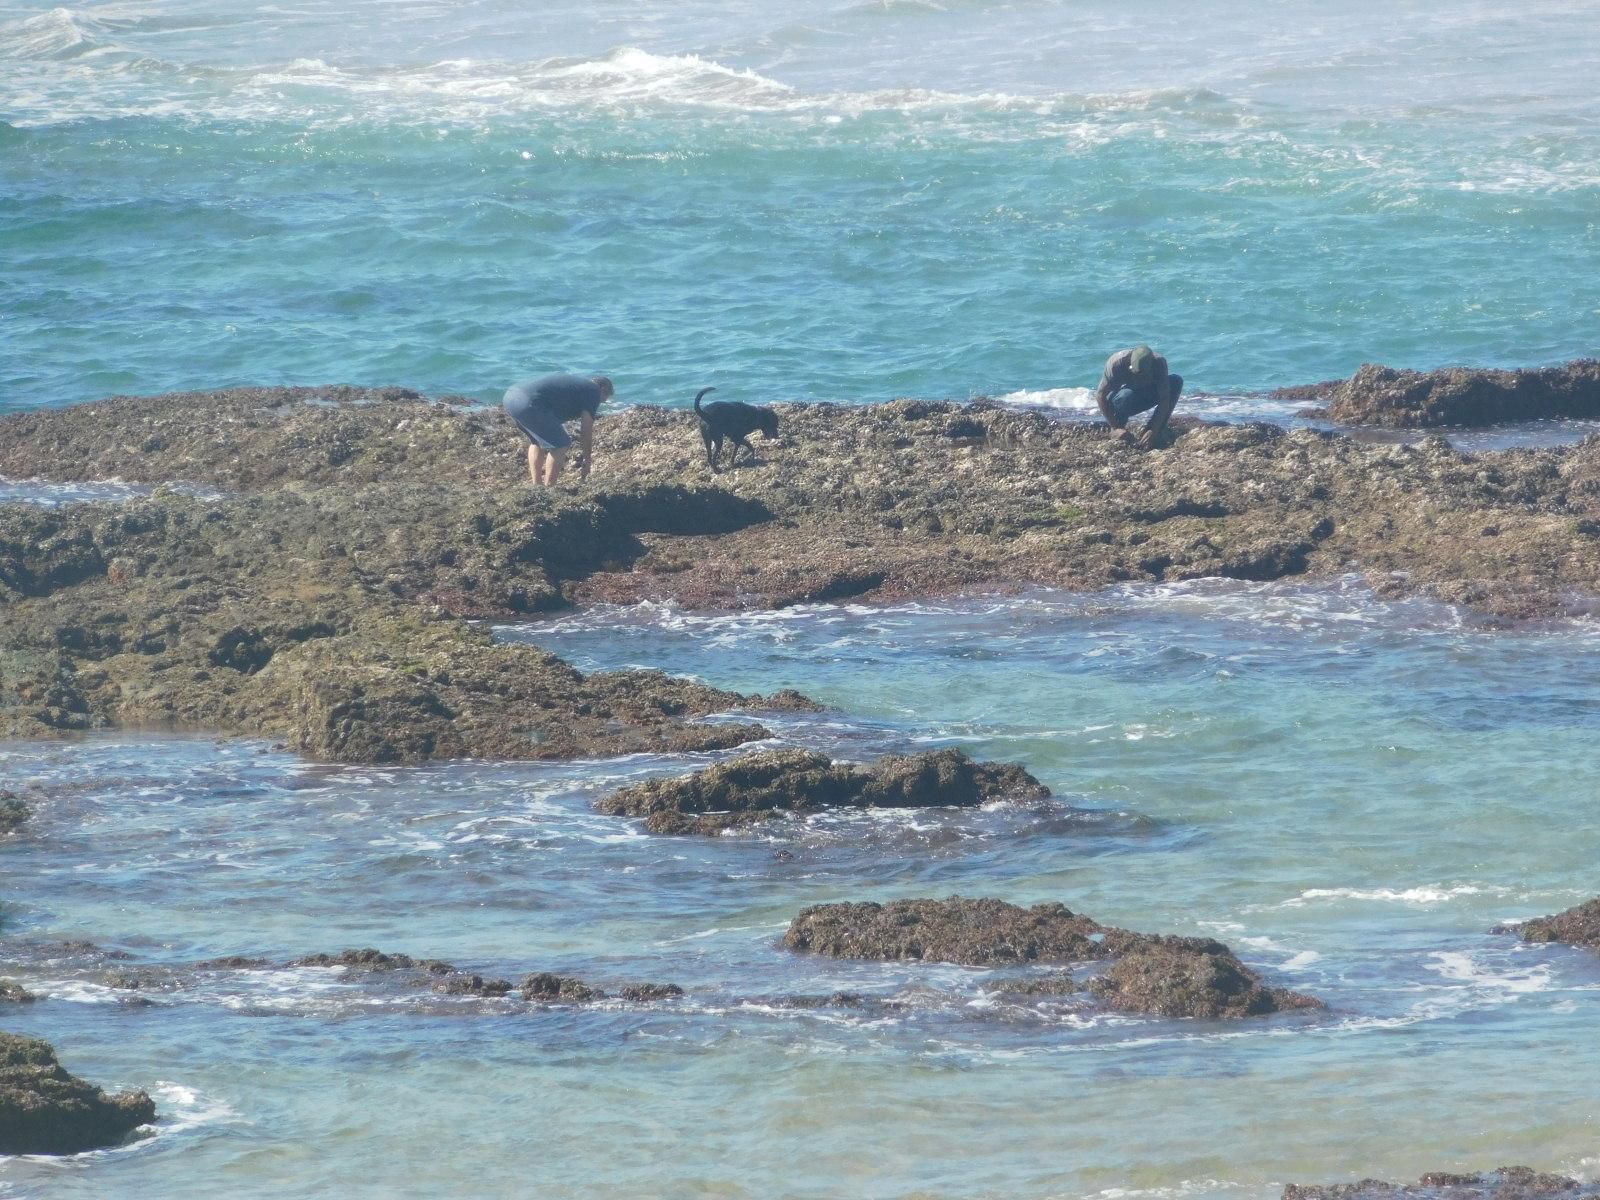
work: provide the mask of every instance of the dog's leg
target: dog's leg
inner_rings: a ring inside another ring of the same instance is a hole
[[[702,430],[702,441],[708,464],[714,473],[717,471],[717,464],[715,456],[713,452],[713,437],[707,432]]]

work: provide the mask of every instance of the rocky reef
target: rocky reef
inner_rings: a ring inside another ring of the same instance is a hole
[[[992,983],[991,992],[1022,997],[1061,996],[1085,990],[1104,1005],[1117,1011],[1172,1017],[1232,1018],[1323,1006],[1316,998],[1268,987],[1223,944],[1207,939],[1142,934],[1101,924],[1058,903],[1039,904],[1026,909],[997,899],[947,898],[815,905],[793,919],[782,943],[791,950],[848,959],[948,962],[976,966],[1115,961],[1082,985],[1067,972]]]
[[[1497,370],[1454,367],[1425,372],[1365,364],[1350,379],[1325,386],[1328,417],[1343,424],[1404,428],[1443,426],[1473,426],[1553,418],[1600,418],[1600,360],[1582,359],[1553,367],[1525,370]]]
[[[109,1097],[103,1090],[69,1073],[60,1065],[53,1047],[43,1041],[0,1032],[0,1154],[72,1154],[119,1144],[135,1129],[156,1119],[153,1101],[142,1090]]]
[[[1019,766],[976,762],[960,750],[947,749],[906,756],[888,756],[864,768],[832,761],[827,755],[799,750],[762,751],[744,755],[684,777],[656,779],[613,793],[596,802],[600,812],[646,818],[647,828],[656,833],[711,834],[759,823],[786,813],[801,814],[839,808],[881,808],[974,807],[998,798],[1043,798],[1050,791]]]
[[[516,990],[525,1001],[543,1003],[586,1003],[608,998],[608,992],[574,977],[547,972],[528,973],[515,985],[504,979],[486,978],[479,974],[461,971],[449,962],[430,958],[418,959],[404,953],[389,953],[366,948],[347,949],[336,954],[320,953],[293,960],[286,966],[346,967],[354,971],[373,974],[409,972],[440,994],[489,998],[505,996]],[[648,1003],[684,995],[683,989],[673,984],[642,982],[622,985],[616,997],[631,1002]],[[261,960],[243,959],[239,961],[255,964]]]
[[[1290,1184],[1283,1191],[1283,1200],[1579,1200],[1600,1195],[1600,1184],[1583,1184],[1571,1178],[1536,1171],[1526,1166],[1512,1166],[1472,1175],[1439,1172],[1426,1174],[1415,1184],[1403,1185],[1372,1179],[1357,1182],[1322,1186]]]
[[[1557,914],[1529,920],[1520,924],[1498,927],[1495,932],[1515,932],[1527,943],[1565,943],[1600,952],[1600,896]]]
[[[13,980],[0,978],[0,1003],[32,1003],[38,998]]]
[[[602,418],[594,474],[587,484],[541,492],[526,487],[521,442],[499,411],[425,400],[403,389],[239,389],[104,402],[0,417],[0,473],[8,477],[194,484],[219,495],[162,488],[121,503],[0,506],[0,737],[116,727],[196,729],[273,738],[308,756],[348,761],[412,761],[448,757],[547,758],[731,747],[765,732],[756,721],[700,718],[803,703],[790,693],[764,700],[642,672],[585,675],[531,646],[502,644],[470,619],[531,617],[573,602],[654,600],[732,609],[858,598],[881,599],[1044,584],[1076,589],[1207,576],[1260,580],[1364,572],[1382,592],[1424,593],[1508,619],[1550,615],[1588,604],[1600,579],[1600,444],[1472,455],[1433,439],[1414,446],[1370,446],[1337,434],[1259,426],[1191,426],[1166,448],[1145,454],[1092,427],[984,404],[791,405],[783,410],[785,436],[752,465],[711,476],[689,413],[642,407]]]

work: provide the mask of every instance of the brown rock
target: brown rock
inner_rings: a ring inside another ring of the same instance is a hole
[[[12,833],[31,817],[31,810],[14,793],[0,791],[0,836]]]
[[[1114,1010],[1177,1018],[1191,1017],[1217,1019],[1270,1014],[1288,1010],[1324,1007],[1317,999],[1285,990],[1265,987],[1255,973],[1241,963],[1225,945],[1209,939],[1146,935],[1087,986],[1097,999]]]
[[[605,998],[605,994],[602,990],[594,988],[575,978],[556,975],[552,973],[537,973],[526,976],[518,986],[524,1000],[551,1003],[585,1003]]]
[[[485,979],[480,974],[452,974],[433,984],[433,990],[448,995],[468,995],[482,997],[498,997],[508,995],[514,986],[508,981],[503,979]]]
[[[1537,1172],[1527,1166],[1513,1166],[1473,1175],[1440,1172],[1425,1175],[1415,1184],[1403,1185],[1372,1179],[1351,1183],[1319,1186],[1290,1184],[1283,1191],[1283,1200],[1579,1200],[1600,1195],[1600,1185],[1580,1183],[1567,1177]]]
[[[1557,914],[1533,919],[1515,926],[1501,927],[1500,932],[1517,932],[1526,943],[1565,943],[1600,952],[1600,896]]]
[[[620,989],[618,994],[622,1000],[640,1003],[649,1003],[681,997],[685,994],[683,989],[677,985],[652,983],[645,982],[626,985]]]
[[[887,757],[865,768],[834,762],[826,755],[798,750],[758,751],[680,778],[654,779],[602,798],[595,807],[605,813],[646,818],[652,832],[712,834],[745,827],[783,813],[804,813],[836,808],[873,808],[974,807],[1001,797],[1036,798],[1050,795],[1050,791],[1019,766],[978,763],[959,750],[949,749],[922,754]]]
[[[1600,415],[1600,360],[1580,359],[1555,367],[1512,371],[1452,367],[1425,373],[1367,364],[1333,390],[1328,413],[1333,420],[1346,424],[1408,428],[1449,425],[1472,426],[1560,417],[1589,419]]]
[[[293,960],[287,965],[291,967],[315,966],[320,967],[342,966],[367,971],[421,970],[433,975],[449,975],[455,972],[452,964],[434,959],[417,960],[406,954],[389,954],[370,948],[360,949],[347,949],[336,955],[320,953]]]
[[[1024,962],[1069,962],[1103,958],[1108,952],[1107,935],[1113,932],[1059,904],[1045,903],[1026,909],[998,900],[952,897],[945,901],[928,899],[815,905],[802,911],[791,924],[782,942],[788,949],[846,959],[913,960],[981,965]]]
[[[53,1047],[42,1041],[0,1032],[0,1154],[72,1154],[119,1144],[136,1128],[155,1120],[155,1107],[149,1096],[141,1091],[112,1096],[66,1071],[59,1063]]]

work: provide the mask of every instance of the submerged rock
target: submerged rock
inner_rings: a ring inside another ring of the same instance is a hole
[[[1512,1166],[1472,1175],[1439,1172],[1424,1175],[1416,1184],[1403,1185],[1372,1179],[1351,1183],[1318,1186],[1290,1184],[1283,1191],[1283,1200],[1443,1200],[1579,1200],[1600,1195],[1600,1184],[1582,1184],[1570,1178],[1538,1172],[1526,1166]]]
[[[793,994],[767,998],[756,997],[747,1002],[780,1008],[811,1010],[826,1008],[862,1008],[876,1003],[873,999],[861,993],[840,991],[821,995]]]
[[[1241,963],[1228,947],[1211,939],[1147,935],[1088,984],[1088,990],[1104,1005],[1118,1011],[1178,1018],[1218,1019],[1271,1014],[1282,1011],[1325,1007],[1318,999],[1283,989],[1265,987],[1257,974]]]
[[[999,900],[952,897],[946,900],[922,899],[816,905],[804,910],[793,920],[782,942],[788,949],[845,959],[906,960],[982,965],[1042,961],[1070,962],[1102,958],[1108,955],[1107,932],[1101,925],[1054,902],[1025,909]]]
[[[0,1003],[31,1003],[37,1001],[37,996],[27,990],[21,985],[12,980],[0,978]]]
[[[0,837],[13,832],[32,816],[31,809],[12,792],[0,791]]]
[[[389,954],[370,948],[360,949],[347,949],[335,955],[320,953],[294,960],[286,965],[293,967],[329,967],[340,966],[369,971],[420,970],[433,975],[450,975],[456,971],[450,963],[435,959],[416,959],[404,954]]]
[[[47,1042],[0,1032],[0,1154],[72,1154],[119,1144],[136,1128],[155,1120],[155,1106],[145,1091],[129,1092],[114,1097],[66,1071],[59,1063],[54,1050]]]
[[[527,975],[518,985],[524,1000],[549,1002],[582,1003],[603,999],[606,994],[601,990],[593,987],[576,978],[544,972]]]
[[[596,802],[599,812],[644,818],[651,832],[712,834],[753,824],[784,813],[804,813],[840,808],[973,807],[1001,797],[1034,798],[1048,796],[1050,791],[1019,766],[977,763],[960,750],[948,749],[929,753],[887,757],[865,768],[835,762],[825,755],[801,750],[759,751],[683,777],[655,779],[616,792]]]
[[[238,955],[230,955],[193,964],[197,970],[255,970],[270,967],[270,962],[263,958]]]
[[[445,995],[468,995],[482,997],[496,997],[508,995],[513,987],[510,981],[502,979],[484,979],[480,974],[452,974],[433,984],[433,990]]]
[[[1600,952],[1600,896],[1558,914],[1534,919],[1512,926],[1500,926],[1496,932],[1517,932],[1526,943],[1565,943]]]
[[[1511,371],[1454,367],[1425,372],[1365,364],[1350,379],[1333,387],[1328,408],[1329,418],[1344,424],[1393,427],[1472,426],[1555,418],[1600,418],[1600,360],[1580,359],[1555,367]]]
[[[1039,962],[1070,963],[1114,959],[1109,969],[1082,984],[1067,973],[993,981],[984,989],[992,993],[1033,998],[1070,995],[1084,990],[1112,1010],[1168,1017],[1232,1018],[1323,1006],[1313,997],[1268,987],[1223,944],[1207,939],[1142,934],[1102,925],[1059,904],[1038,904],[1027,910],[1000,900],[951,898],[943,901],[928,899],[818,905],[804,910],[792,921],[782,943],[792,950],[853,959],[935,961],[981,966]]]
[[[618,996],[623,1000],[640,1003],[649,1003],[682,997],[685,993],[679,985],[651,983],[646,982],[625,985],[619,989]]]
[[[1084,992],[1084,987],[1066,972],[1041,976],[1035,976],[1002,980],[986,985],[984,989],[988,994],[1027,998],[1038,998],[1074,995]]]

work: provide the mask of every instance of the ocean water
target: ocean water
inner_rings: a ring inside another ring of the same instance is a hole
[[[1593,1176],[1600,957],[1567,947],[1526,947],[1491,926],[1566,907],[1594,893],[1587,810],[1600,779],[1593,755],[1600,643],[1592,627],[1489,632],[1443,606],[1380,602],[1352,582],[1324,588],[1216,582],[895,606],[821,606],[757,615],[692,614],[659,607],[596,610],[500,635],[538,640],[585,666],[658,666],[741,687],[797,684],[834,707],[773,722],[777,740],[854,757],[943,744],[1025,764],[1056,791],[1051,801],[960,812],[817,818],[723,839],[663,839],[589,810],[594,797],[629,780],[698,766],[720,755],[547,765],[474,763],[403,769],[309,765],[261,743],[125,736],[0,746],[0,771],[48,794],[28,834],[0,847],[7,889],[0,968],[47,998],[6,1014],[6,1028],[52,1038],[72,1068],[103,1082],[150,1088],[164,1114],[155,1136],[126,1148],[64,1160],[0,1159],[0,1196],[382,1196],[1273,1197],[1283,1184],[1523,1162]],[[1324,997],[1328,1011],[1227,1023],[1107,1016],[1070,1004],[1030,1009],[985,995],[986,970],[795,957],[776,944],[789,918],[815,901],[959,894],[1062,901],[1109,923],[1222,938],[1272,981]],[[519,1001],[455,999],[320,968],[196,971],[188,964],[229,953],[285,960],[351,944],[440,957],[489,975],[565,969],[604,986],[641,978],[680,983],[689,995],[661,1005],[529,1008]],[[858,1009],[791,1010],[774,998],[847,989],[882,1002]],[[141,993],[115,988],[107,970],[169,969]],[[50,944],[85,937],[134,959],[97,961]]]
[[[127,733],[51,743],[0,742],[0,783],[35,797],[35,820],[0,846],[0,970],[45,998],[0,1014],[6,1029],[48,1038],[84,1077],[153,1092],[163,1115],[151,1138],[70,1160],[0,1159],[0,1197],[572,1196],[1048,1200],[1276,1196],[1283,1183],[1528,1164],[1600,1176],[1594,1093],[1600,957],[1488,932],[1592,897],[1600,636],[1588,623],[1494,631],[1443,605],[1385,601],[1350,579],[1318,585],[1215,582],[750,614],[602,607],[500,631],[592,668],[655,667],[750,692],[797,686],[830,709],[772,720],[775,741],[853,758],[946,745],[1028,766],[1056,798],[971,812],[819,818],[719,840],[660,839],[589,807],[607,789],[723,756],[363,769],[306,763],[266,743]],[[622,402],[681,403],[710,383],[729,398],[846,400],[991,395],[1081,418],[1105,355],[1138,339],[1166,349],[1205,416],[1297,420],[1256,390],[1346,375],[1359,363],[1532,365],[1595,352],[1600,231],[1600,24],[1592,3],[884,0],[868,3],[307,0],[279,5],[182,0],[71,5],[0,0],[0,411],[240,383],[395,383],[494,400],[511,380],[558,367],[612,373]],[[1325,998],[1328,1011],[1233,1024],[1105,1016],[1071,1003],[1022,1008],[989,997],[983,970],[801,959],[777,946],[788,919],[811,902],[957,893],[1064,902],[1110,924],[1222,938],[1271,981]],[[445,958],[488,976],[561,969],[608,988],[641,978],[682,984],[681,1001],[539,1009],[277,964],[350,945]],[[0,480],[0,503],[118,500],[146,485]],[[1468,449],[1575,440],[1593,426],[1557,421],[1461,436]],[[870,997],[863,1008],[786,1009],[775,998],[848,989]],[[200,960],[259,954],[267,968],[198,970]],[[61,946],[85,939],[127,960]]]
[[[1141,339],[1165,349],[1194,390],[1223,395],[1347,375],[1358,363],[1531,365],[1594,352],[1599,312],[1590,280],[1600,241],[1600,24],[1588,0],[1246,3],[1242,0],[830,0],[826,2],[311,0],[291,5],[174,0],[53,6],[46,0],[0,1],[0,409],[242,383],[396,383],[495,400],[510,381],[556,367],[611,373],[623,402],[684,403],[700,385],[747,399],[1015,396],[1081,412],[1107,353]]]

